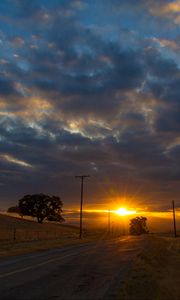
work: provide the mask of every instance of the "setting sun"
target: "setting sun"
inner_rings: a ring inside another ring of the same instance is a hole
[[[134,214],[137,212],[135,211],[128,210],[124,207],[122,207],[118,209],[114,212],[117,214],[121,216],[126,216],[127,215]]]

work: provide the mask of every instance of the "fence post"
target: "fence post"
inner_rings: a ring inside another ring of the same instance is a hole
[[[16,228],[14,226],[13,231],[13,241],[16,241]]]

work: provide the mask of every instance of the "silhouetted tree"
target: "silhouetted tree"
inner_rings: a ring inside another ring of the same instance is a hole
[[[18,205],[10,207],[9,207],[7,211],[9,213],[14,213],[19,214],[22,219],[23,217],[23,215],[20,211],[20,209]]]
[[[20,212],[19,207],[20,206],[12,206],[8,208],[7,212],[12,213],[19,213]]]
[[[133,235],[138,235],[145,234],[149,233],[146,222],[147,222],[147,219],[148,218],[140,216],[142,217],[137,217],[130,220],[130,234]]]
[[[21,199],[19,201],[19,209],[21,214],[28,216],[36,217],[38,222],[38,223],[42,223],[44,219],[55,220],[56,218],[56,221],[60,222],[64,221],[64,219],[61,214],[62,214],[62,206],[63,204],[59,196],[52,196],[46,195],[41,193],[41,194],[26,195]]]

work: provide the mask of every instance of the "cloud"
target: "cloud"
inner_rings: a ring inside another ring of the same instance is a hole
[[[11,183],[12,189],[9,195],[13,198],[24,192],[62,192],[64,198],[67,203],[73,202],[78,195],[77,183],[73,181],[74,176],[81,173],[91,173],[94,187],[88,192],[87,200],[100,199],[106,201],[110,198],[109,187],[115,185],[117,195],[122,195],[128,184],[128,195],[136,194],[142,202],[149,198],[152,204],[162,194],[160,201],[168,198],[179,177],[179,169],[175,162],[179,160],[178,154],[179,112],[179,67],[178,60],[169,50],[178,51],[178,39],[174,31],[174,37],[164,36],[164,31],[156,31],[157,19],[166,23],[166,9],[170,9],[170,14],[176,14],[175,9],[166,1],[122,1],[100,2],[96,6],[96,12],[99,17],[95,19],[95,6],[90,14],[89,8],[91,7],[89,2],[84,6],[82,1],[52,1],[52,3],[45,1],[8,1],[13,6],[5,5],[1,36],[2,64],[2,72],[0,76],[0,152],[2,172],[0,178],[4,195],[9,192],[7,186]],[[110,17],[114,8],[118,17],[112,21],[110,33],[102,29],[104,20],[100,8],[103,4],[105,15]],[[122,11],[125,16],[123,26],[119,22]],[[147,23],[146,28],[140,26],[148,20],[150,15],[154,17]],[[161,16],[157,10],[163,7]],[[169,191],[162,190],[168,184]],[[136,6],[136,10],[132,11],[129,7]],[[141,192],[136,192],[141,185]],[[151,33],[146,35],[148,29]]]
[[[17,95],[16,91],[13,85],[13,81],[8,79],[9,78],[2,78],[4,77],[0,78],[0,95],[3,96]]]
[[[18,159],[14,157],[10,156],[6,154],[2,155],[1,154],[1,159],[8,161],[10,163],[16,164],[21,166],[30,168],[33,166],[28,163],[24,161]]]
[[[155,15],[160,16],[174,18],[175,23],[178,23],[179,18],[180,14],[180,4],[179,0],[175,0],[177,1],[160,1],[154,2],[151,8],[150,7],[150,12]]]

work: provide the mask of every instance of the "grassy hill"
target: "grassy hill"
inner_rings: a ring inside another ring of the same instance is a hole
[[[22,218],[6,215],[4,215],[0,214],[0,240],[11,240],[12,234],[13,232],[13,239],[14,237],[14,233],[16,230],[16,234],[15,239],[20,241],[32,239],[36,238],[38,234],[40,238],[55,237],[59,236],[58,237],[66,235],[77,235],[78,231],[78,228],[74,226],[67,225],[56,223],[45,222],[42,224],[38,224],[36,221],[23,219]]]
[[[5,255],[18,254],[37,250],[48,249],[54,247],[59,247],[63,245],[73,244],[79,242],[78,236],[79,232],[78,228],[74,226],[62,224],[46,222],[42,224],[38,224],[37,222],[19,218],[17,217],[13,217],[2,214],[0,214],[0,256]]]

